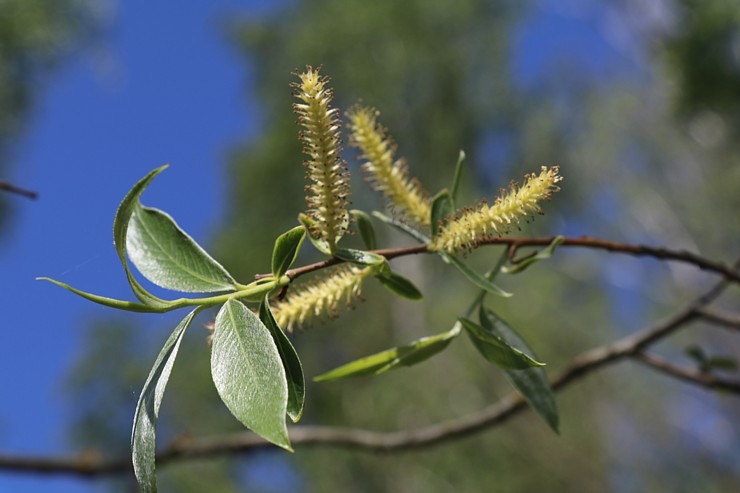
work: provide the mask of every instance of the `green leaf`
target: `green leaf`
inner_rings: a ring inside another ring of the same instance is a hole
[[[544,364],[535,360],[518,349],[510,345],[499,336],[479,325],[465,318],[461,318],[460,321],[468,333],[473,343],[485,359],[503,368],[512,369],[524,369],[533,367],[544,366]]]
[[[384,256],[373,253],[355,249],[339,248],[334,252],[334,256],[342,260],[353,263],[365,266],[378,266],[387,262]]]
[[[127,251],[129,258],[146,279],[163,288],[186,292],[211,292],[234,291],[236,282],[228,272],[185,232],[176,223],[171,216],[158,209],[146,207],[137,202],[133,208],[127,233]]]
[[[172,367],[177,356],[180,344],[184,334],[198,310],[196,308],[184,318],[169,337],[158,355],[145,383],[137,404],[134,420],[131,441],[133,467],[139,484],[143,492],[152,493],[157,491],[155,469],[156,425],[161,402],[169,379]]]
[[[462,173],[463,165],[466,155],[464,151],[460,150],[454,173],[452,185],[450,191],[450,196],[451,206],[453,210],[456,208],[457,197],[459,189],[460,181]]]
[[[169,306],[153,306],[127,301],[114,299],[85,292],[70,286],[62,282],[50,278],[40,277],[35,280],[48,281],[88,300],[109,307],[132,312],[155,313],[161,313],[168,310]],[[173,303],[167,302],[170,305]]]
[[[295,422],[299,421],[303,413],[305,398],[305,383],[303,369],[299,358],[293,346],[288,338],[278,325],[270,309],[268,297],[266,295],[259,308],[259,315],[260,319],[269,330],[278,349],[286,375],[288,392],[287,411],[288,416]]]
[[[419,300],[423,298],[423,296],[419,289],[408,279],[394,272],[390,272],[382,275],[378,275],[376,276],[383,286],[393,293],[399,296],[412,300]]]
[[[478,287],[492,294],[503,297],[510,297],[513,295],[503,290],[494,284],[485,277],[477,272],[471,269],[461,261],[455,257],[444,252],[437,252],[445,262],[453,266],[465,276],[471,282]]]
[[[300,223],[302,224],[306,231],[306,235],[311,242],[318,251],[326,255],[332,255],[331,248],[327,242],[319,238],[315,238],[312,234],[312,227],[315,221],[305,214],[301,213],[298,218]]]
[[[304,241],[306,236],[306,229],[302,226],[298,226],[281,235],[276,239],[272,256],[272,272],[277,280],[284,275],[293,264]]]
[[[288,392],[286,376],[278,349],[269,330],[255,314],[238,301],[230,299],[223,306],[216,316],[211,358],[211,372],[217,390],[221,398],[233,415],[248,428],[267,440],[292,452],[285,422],[287,410]]]
[[[449,345],[450,341],[461,333],[460,325],[456,324],[451,330],[437,335],[421,338],[406,345],[392,348],[354,361],[315,377],[314,381],[327,381],[350,377],[372,374],[376,375],[405,366],[410,366],[423,361],[442,351]]]
[[[434,197],[431,207],[431,233],[432,237],[436,236],[448,217],[453,212],[451,198],[449,193],[446,189],[443,190]]]
[[[114,243],[117,253],[126,273],[128,281],[136,297],[143,303],[149,306],[161,308],[167,308],[168,302],[157,297],[147,291],[134,277],[129,268],[126,251],[127,249],[127,240],[129,223],[141,195],[155,177],[169,166],[165,165],[152,171],[139,181],[134,186],[126,195],[119,206],[114,221]]]
[[[375,250],[377,247],[376,237],[373,224],[369,215],[363,211],[359,210],[351,210],[350,213],[352,216],[357,229],[367,250]]]
[[[719,369],[719,370],[734,371],[738,369],[738,364],[736,359],[732,357],[726,356],[717,356],[709,358],[706,362],[706,364],[710,370]]]
[[[421,243],[429,243],[430,239],[417,230],[406,224],[398,221],[378,211],[373,211],[372,215],[381,221],[393,227],[399,231],[411,237]]]
[[[544,369],[538,367],[521,370],[504,370],[511,383],[522,395],[529,404],[542,419],[557,433],[559,429],[559,417],[555,397]],[[509,324],[505,322],[488,309],[481,307],[480,312],[480,320],[484,329],[493,334],[498,336],[508,344],[519,348],[536,357],[534,352]]]
[[[536,262],[550,258],[557,247],[561,245],[566,239],[562,236],[557,236],[552,241],[545,249],[539,251],[537,254],[523,260],[511,266],[502,267],[501,271],[508,274],[512,274],[522,272]]]

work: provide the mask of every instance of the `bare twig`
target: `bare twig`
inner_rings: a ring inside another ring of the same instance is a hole
[[[456,440],[499,425],[526,409],[527,405],[519,394],[512,393],[478,412],[421,428],[391,432],[381,432],[320,426],[298,426],[291,429],[290,435],[293,446],[322,446],[354,449],[371,452],[391,452],[426,448]],[[730,281],[724,280],[672,317],[608,345],[589,350],[576,357],[551,383],[554,390],[558,391],[600,369],[624,360],[635,359],[674,377],[711,389],[722,389],[740,396],[740,384],[676,367],[643,352],[648,346],[669,335],[690,322],[706,315],[705,307],[721,294]],[[60,474],[87,477],[129,472],[132,466],[129,459],[107,460],[91,455],[73,458],[48,458],[9,456],[0,456],[0,470],[22,473]],[[196,440],[176,441],[157,455],[158,467],[177,460],[247,453],[272,446],[252,433],[240,433],[221,437]]]
[[[740,330],[740,315],[725,312],[717,309],[707,307],[703,307],[698,310],[700,316],[707,321],[730,329]]]
[[[23,196],[30,199],[34,200],[38,198],[38,193],[30,190],[19,187],[9,182],[0,179],[0,190],[6,191],[12,193]]]
[[[740,394],[740,381],[725,379],[706,372],[702,372],[696,369],[691,369],[678,366],[663,358],[653,354],[645,353],[636,353],[633,358],[650,367],[677,379],[707,388],[728,391],[734,393]]]

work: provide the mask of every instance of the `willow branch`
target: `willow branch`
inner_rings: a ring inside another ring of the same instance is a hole
[[[736,330],[740,330],[740,315],[725,312],[717,309],[706,307],[702,307],[698,312],[701,317],[707,321],[726,328]]]
[[[650,257],[661,260],[681,262],[692,265],[700,269],[716,273],[729,280],[740,283],[740,273],[737,268],[723,262],[715,261],[685,250],[675,250],[667,248],[636,244],[629,244],[610,241],[597,238],[584,236],[585,237],[566,237],[560,247],[581,248],[605,251],[641,257]],[[508,237],[506,238],[492,238],[482,241],[480,245],[508,245],[511,259],[518,249],[526,247],[548,246],[556,237]],[[408,247],[374,250],[373,252],[391,259],[408,255],[434,253],[430,251],[426,245],[417,245]],[[292,279],[343,262],[333,258],[287,271],[287,275]],[[266,275],[257,275],[258,278]]]
[[[478,412],[421,428],[388,432],[318,426],[298,426],[291,429],[290,436],[293,446],[318,446],[353,449],[367,452],[384,453],[427,448],[460,439],[500,425],[529,407],[518,393],[513,392]],[[603,368],[621,361],[634,359],[659,370],[670,376],[710,389],[721,389],[740,396],[740,382],[734,382],[676,367],[643,352],[652,344],[668,336],[689,323],[706,315],[706,306],[718,297],[730,282],[724,280],[673,316],[610,344],[589,350],[574,358],[562,372],[551,381],[553,391],[560,391],[575,382]],[[84,477],[91,477],[131,472],[130,459],[108,460],[92,455],[68,458],[49,458],[6,456],[0,455],[0,470],[22,473],[60,474]],[[177,440],[157,454],[157,465],[160,467],[174,461],[226,455],[242,454],[274,447],[257,436],[249,432],[197,440]]]
[[[0,179],[0,190],[15,194],[20,195],[33,200],[38,197],[38,193],[30,190],[19,187],[9,182]]]

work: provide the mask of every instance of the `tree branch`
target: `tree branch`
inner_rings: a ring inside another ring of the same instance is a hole
[[[289,431],[293,446],[324,446],[385,453],[426,448],[460,439],[501,424],[528,408],[523,398],[517,393],[511,393],[481,411],[422,428],[388,432],[318,426],[296,426]],[[705,294],[671,317],[608,345],[591,349],[574,358],[570,363],[551,383],[554,391],[558,391],[600,369],[623,360],[634,359],[659,370],[670,376],[710,389],[722,389],[740,396],[740,382],[734,382],[676,367],[643,352],[650,345],[666,337],[687,324],[710,313],[705,307],[719,296],[730,282],[725,279]],[[0,456],[0,470],[21,473],[61,474],[84,477],[90,477],[131,472],[130,459],[106,460],[94,455],[86,455],[74,458],[51,458]],[[250,432],[204,439],[175,441],[157,455],[157,465],[162,466],[173,461],[244,453],[274,447]]]
[[[654,247],[646,245],[621,243],[585,236],[583,237],[566,237],[560,247],[571,247],[592,249],[624,254],[641,257],[650,257],[662,260],[682,262],[720,275],[729,280],[740,283],[740,273],[737,268],[726,263],[714,261],[685,250],[676,250],[660,247]],[[511,257],[519,249],[525,247],[548,246],[556,237],[507,237],[505,238],[492,238],[482,241],[480,245],[509,245]],[[416,245],[409,247],[374,250],[373,252],[391,259],[408,255],[432,253],[426,245]],[[341,263],[339,259],[332,258],[319,262],[290,270],[286,273],[290,278],[294,279],[308,273]],[[256,278],[268,276],[270,274],[259,274]]]
[[[698,314],[707,321],[730,329],[740,330],[740,316],[735,314],[725,312],[720,310],[707,307],[703,307],[698,310]]]
[[[0,190],[6,191],[12,193],[23,196],[30,199],[34,200],[38,198],[38,194],[37,192],[22,188],[12,184],[12,183],[2,180],[0,180]]]
[[[702,372],[698,370],[680,367],[663,358],[653,354],[645,353],[637,353],[632,357],[642,363],[671,377],[706,388],[718,390],[722,390],[737,394],[740,394],[740,381],[735,381],[722,378],[706,372]]]

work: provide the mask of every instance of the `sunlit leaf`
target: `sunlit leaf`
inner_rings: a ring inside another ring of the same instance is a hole
[[[129,268],[126,251],[127,247],[127,237],[128,229],[131,217],[139,201],[140,196],[156,176],[169,166],[167,164],[152,171],[134,185],[124,198],[118,208],[114,221],[114,244],[119,258],[124,268],[129,283],[136,297],[143,303],[152,307],[167,308],[168,302],[157,297],[147,291],[134,277]]]
[[[186,292],[215,292],[235,290],[236,282],[228,272],[185,232],[179,227],[171,216],[158,209],[146,207],[138,203],[133,208],[127,234],[127,253],[132,262],[146,279],[163,288]]]
[[[504,370],[511,383],[522,395],[539,416],[557,433],[559,429],[559,416],[555,396],[544,369],[539,367],[520,370]],[[522,350],[536,358],[536,354],[509,324],[498,317],[491,311],[481,306],[480,313],[480,322],[484,329],[498,336],[507,343]]]
[[[267,440],[288,450],[292,450],[289,441],[285,420],[287,410],[288,392],[286,375],[280,355],[269,329],[260,320],[255,314],[238,301],[231,299],[225,303],[218,313],[215,322],[211,359],[211,370],[214,383],[221,398],[233,415],[247,427]]]
[[[410,366],[426,360],[445,349],[449,344],[460,332],[460,327],[457,323],[451,330],[437,335],[422,338],[403,346],[396,347],[362,358],[341,366],[314,378],[314,381],[327,381],[350,377],[382,373],[405,366]]]
[[[181,341],[185,332],[196,313],[197,309],[189,313],[180,323],[169,337],[158,355],[145,383],[137,404],[131,439],[132,459],[135,475],[143,492],[152,493],[157,491],[155,468],[156,427],[160,406]]]
[[[281,235],[276,239],[272,256],[272,273],[278,279],[284,275],[293,264],[304,241],[306,236],[306,229],[302,226],[298,226]]]
[[[293,346],[288,338],[278,325],[270,309],[267,296],[266,295],[259,309],[259,315],[260,319],[265,325],[269,329],[280,355],[286,375],[288,392],[287,413],[293,422],[298,422],[302,416],[305,399],[305,383],[303,369],[299,358]]]
[[[384,264],[387,260],[383,256],[370,252],[354,249],[340,248],[335,251],[334,254],[337,258],[353,263],[366,266],[376,266]]]
[[[522,272],[536,262],[550,258],[557,247],[561,245],[566,239],[562,236],[556,236],[553,240],[547,247],[541,250],[536,254],[513,265],[503,267],[501,271],[508,274],[512,274]]]

